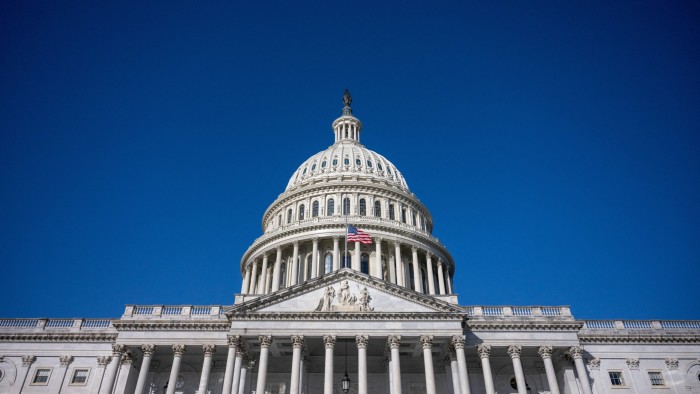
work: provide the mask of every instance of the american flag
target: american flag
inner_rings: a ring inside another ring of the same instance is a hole
[[[358,229],[354,226],[349,224],[347,230],[347,242],[359,242],[363,244],[372,244],[372,239],[369,234]]]

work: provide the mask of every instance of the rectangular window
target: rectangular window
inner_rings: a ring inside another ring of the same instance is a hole
[[[75,369],[73,375],[71,379],[71,384],[76,384],[78,385],[85,384],[87,381],[89,373],[89,369]]]
[[[652,386],[664,386],[665,384],[661,372],[656,371],[654,372],[648,372],[649,378]]]
[[[34,377],[31,384],[45,385],[47,384],[51,373],[51,369],[49,368],[37,368]]]
[[[612,372],[609,372],[610,381],[612,386],[624,386],[624,380],[623,382],[622,372],[616,371]]]

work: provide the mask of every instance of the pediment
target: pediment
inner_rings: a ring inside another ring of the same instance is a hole
[[[349,269],[343,269],[332,273],[245,303],[226,308],[226,315],[232,317],[244,314],[305,314],[309,313],[323,315],[356,313],[369,314],[410,314],[414,315],[454,313],[456,318],[467,314],[464,309],[431,296],[416,292]]]

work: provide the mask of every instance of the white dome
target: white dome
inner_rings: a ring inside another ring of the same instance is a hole
[[[290,179],[285,191],[288,191],[300,186],[328,179],[333,179],[346,176],[355,177],[359,180],[377,181],[397,187],[402,190],[408,191],[407,183],[402,175],[391,162],[381,155],[367,148],[353,140],[340,140],[327,149],[312,156],[299,166]]]

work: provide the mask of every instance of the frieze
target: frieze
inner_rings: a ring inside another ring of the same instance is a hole
[[[455,316],[455,314],[438,312],[434,313],[431,312],[418,314],[409,312],[374,312],[370,313],[348,312],[329,313],[323,312],[293,312],[287,313],[271,312],[269,313],[259,313],[244,315],[245,314],[235,315],[235,320],[239,321],[243,320],[248,321],[327,321],[331,320],[336,321],[353,321],[376,320],[417,321],[461,321],[461,316]]]
[[[315,311],[320,312],[366,312],[375,310],[369,305],[372,299],[366,287],[361,290],[358,297],[350,291],[348,281],[343,280],[337,292],[333,286],[328,286],[319,302]]]
[[[544,330],[551,331],[579,331],[584,323],[573,321],[549,320],[544,321],[540,320],[535,321],[531,320],[515,320],[520,318],[515,316],[514,320],[508,320],[487,321],[483,320],[475,321],[471,319],[467,320],[466,327],[472,331],[513,330],[517,330],[540,331]]]
[[[680,343],[687,343],[700,344],[700,335],[676,335],[672,334],[654,335],[604,335],[591,335],[587,334],[583,335],[579,334],[579,341],[582,343],[594,344],[595,343]]]
[[[115,341],[118,334],[92,333],[36,333],[34,334],[0,334],[0,342],[84,342],[105,342],[110,343]]]
[[[114,321],[114,327],[121,331],[225,331],[229,328],[230,324],[228,320],[224,321],[203,321],[177,320],[165,321],[161,320],[157,321],[153,320],[144,320],[142,321]]]

